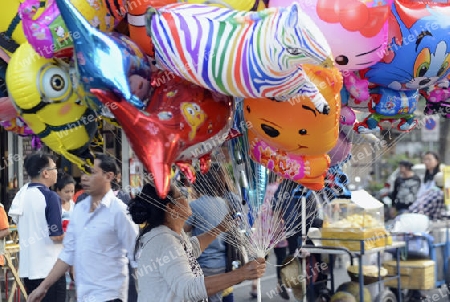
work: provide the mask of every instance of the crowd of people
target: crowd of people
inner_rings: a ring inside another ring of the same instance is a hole
[[[28,295],[28,301],[64,302],[69,301],[131,302],[136,301],[144,302],[209,301],[233,301],[230,291],[232,286],[246,280],[261,278],[265,271],[265,259],[255,259],[230,272],[224,270],[225,254],[221,234],[227,230],[231,218],[225,200],[194,187],[195,197],[192,202],[172,183],[167,198],[160,198],[152,184],[146,184],[138,195],[132,198],[119,187],[120,172],[115,159],[105,154],[98,154],[90,171],[81,176],[81,190],[75,194],[76,183],[72,176],[58,172],[58,168],[51,155],[45,154],[31,154],[25,160],[24,166],[31,181],[18,190],[8,214],[17,226],[20,247],[19,272]],[[196,229],[199,225],[191,223],[197,215],[203,215],[200,204],[209,200],[222,205],[223,220],[209,221],[214,226],[208,230]],[[0,207],[0,238],[7,237],[9,228],[6,213]]]
[[[16,225],[20,239],[19,272],[31,302],[38,301],[60,302],[67,301],[122,301],[156,302],[197,301],[228,302],[233,301],[232,286],[247,280],[255,280],[265,273],[265,258],[258,258],[235,270],[226,270],[226,244],[224,235],[230,224],[230,204],[241,202],[240,197],[227,187],[225,180],[221,180],[222,186],[216,185],[219,168],[212,166],[209,173],[203,174],[199,173],[197,181],[189,188],[181,188],[172,184],[166,198],[160,198],[152,184],[146,184],[138,195],[133,198],[120,187],[120,171],[114,158],[103,154],[97,156],[90,171],[81,175],[81,190],[74,192],[77,184],[72,176],[60,172],[52,156],[45,154],[32,154],[26,158],[24,166],[31,181],[18,190],[8,214]],[[439,157],[434,152],[427,152],[423,158],[426,170],[423,180],[413,172],[413,163],[402,161],[399,165],[400,173],[395,182],[391,196],[396,215],[404,213],[420,213],[428,216],[433,220],[441,219],[444,210],[443,178]],[[292,236],[276,244],[274,251],[280,266],[288,254],[295,254],[300,236]],[[8,219],[4,209],[0,206],[0,240],[9,234]],[[287,180],[269,184],[265,202],[269,202],[285,184]],[[280,296],[288,301],[289,294],[281,283],[280,270],[279,266],[277,271]],[[285,206],[289,208],[304,195],[295,191]],[[250,295],[256,299],[256,284],[252,284]],[[308,225],[316,225],[315,216],[311,216]],[[286,223],[292,224],[291,217],[282,217]],[[5,262],[0,256],[0,264]]]
[[[425,153],[422,160],[425,167],[425,173],[422,180],[412,169],[414,164],[408,161],[401,161],[399,164],[399,175],[396,179],[390,196],[393,206],[390,213],[391,218],[406,213],[418,213],[428,216],[432,221],[440,220],[446,211],[444,199],[444,176],[441,170],[442,165],[439,156],[434,152],[430,151]]]

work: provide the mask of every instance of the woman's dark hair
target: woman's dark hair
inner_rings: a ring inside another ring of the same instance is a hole
[[[43,170],[44,169],[49,167],[50,161],[50,160],[54,160],[53,159],[52,155],[48,154],[40,153],[36,153],[27,156],[24,162],[24,167],[27,173],[31,179],[37,178]]]
[[[155,187],[152,184],[146,183],[141,192],[133,199],[129,203],[128,209],[133,221],[137,224],[145,224],[144,228],[141,231],[136,241],[135,252],[136,253],[138,249],[140,239],[144,234],[161,225],[165,222],[166,212],[166,205],[172,202],[171,198],[174,194],[176,189],[174,185],[172,184],[168,193],[168,197],[161,199],[158,194]]]
[[[76,185],[76,182],[72,176],[67,174],[58,174],[58,178],[55,186],[57,191],[60,191],[69,184],[73,184]]]
[[[429,182],[427,181],[432,181],[434,180],[434,176],[439,172],[440,172],[440,164],[441,166],[440,158],[438,154],[432,151],[428,151],[423,155],[429,155],[433,156],[436,160],[437,161],[437,165],[433,170],[431,173],[428,169],[426,169],[424,179],[424,183]]]

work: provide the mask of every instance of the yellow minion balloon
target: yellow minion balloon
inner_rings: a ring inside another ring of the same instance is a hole
[[[10,60],[6,75],[9,94],[19,113],[36,135],[50,148],[75,164],[81,169],[86,171],[86,166],[93,165],[93,157],[89,149],[97,128],[96,114],[90,109],[81,103],[73,88],[70,78],[68,65],[57,59],[47,59],[40,57],[28,43],[24,43],[16,51]]]

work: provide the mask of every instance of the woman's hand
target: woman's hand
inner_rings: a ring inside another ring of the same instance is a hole
[[[246,264],[241,268],[238,270],[242,270],[241,271],[244,276],[245,280],[252,280],[257,279],[261,277],[265,274],[266,267],[265,260],[264,258],[258,258]]]

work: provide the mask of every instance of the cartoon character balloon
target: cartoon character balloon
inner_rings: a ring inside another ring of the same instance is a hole
[[[23,31],[21,16],[19,13],[19,7],[22,1],[18,0],[9,0],[2,3],[1,9],[0,26],[1,40],[0,47],[5,51],[8,56],[11,56],[14,52],[20,45],[28,41]],[[37,16],[42,12],[46,2],[42,0],[37,8]]]
[[[304,65],[305,71],[315,84],[328,83],[324,85],[320,85],[322,93],[329,103],[331,109],[328,115],[321,114],[314,106],[312,102],[305,96],[294,98],[292,102],[278,102],[268,99],[245,99],[243,104],[244,118],[251,126],[248,131],[248,140],[250,147],[250,157],[254,160],[281,176],[297,182],[312,190],[320,190],[323,186],[324,176],[330,164],[330,159],[327,153],[335,146],[338,136],[338,127],[340,112],[340,90],[342,86],[342,78],[338,68],[326,69]]]
[[[236,97],[273,97],[282,102],[297,95],[306,95],[314,102],[314,108],[325,114],[330,108],[319,90],[309,79],[300,66],[307,63],[331,67],[333,63],[329,46],[322,33],[306,14],[301,11],[297,4],[286,8],[274,8],[256,12],[244,12],[202,5],[179,4],[165,7],[160,9],[148,8],[146,26],[155,48],[156,61],[160,67],[196,84],[211,90]],[[223,35],[218,34],[218,28],[222,28]]]
[[[413,129],[417,126],[417,121],[414,114],[417,108],[417,104],[419,96],[418,91],[398,91],[386,88],[380,87],[375,89],[371,95],[371,100],[369,103],[369,109],[371,113],[368,117],[361,122],[355,123],[354,130],[360,133],[367,133],[378,132],[382,130],[379,123],[383,121],[388,121],[393,122],[400,121],[397,126],[398,130],[407,132]]]
[[[369,68],[365,75],[369,82],[395,90],[414,90],[426,88],[435,84],[449,75],[450,71],[450,29],[450,5],[430,2],[405,1],[396,0],[392,6],[389,22],[389,45],[382,61]]]
[[[384,0],[380,1],[372,0],[368,1],[356,0],[310,0],[306,1],[290,0],[272,0],[268,3],[270,7],[280,7],[287,6],[293,3],[299,3],[300,7],[306,12],[317,25],[324,34],[330,45],[337,66],[342,70],[354,70],[367,68],[380,60],[387,45],[388,25],[388,17],[390,6],[393,0]]]
[[[93,157],[89,151],[89,145],[95,133],[97,126],[95,119],[96,114],[81,103],[71,84],[68,67],[65,63],[54,59],[47,59],[40,57],[28,43],[24,43],[17,50],[11,59],[6,75],[9,94],[23,119],[33,131],[47,146],[84,170],[87,165],[93,165]]]
[[[155,8],[159,8],[166,5],[178,3],[207,4],[213,6],[222,7],[244,11],[255,11],[265,9],[265,4],[259,0],[220,0],[211,1],[199,0],[162,0],[134,1],[130,0],[130,5],[128,7],[126,16],[130,34],[130,38],[149,56],[153,58],[154,56],[154,50],[149,36],[147,35],[145,25],[145,14],[148,6],[151,6]],[[121,1],[113,0],[106,0],[110,7],[115,7],[114,11],[118,12],[125,11],[120,4]],[[114,13],[119,20],[122,14]]]
[[[231,127],[234,110],[233,98],[215,93],[178,78],[165,82],[161,82],[157,79],[166,75],[162,72],[154,76],[155,89],[148,106],[145,111],[141,111],[111,92],[97,90],[93,91],[103,103],[115,104],[110,108],[125,132],[135,153],[143,163],[146,169],[152,173],[157,190],[161,197],[165,197],[169,189],[171,170],[171,165],[178,162],[185,163],[194,158],[201,158],[208,155],[215,148],[220,146],[228,138],[228,134]]]
[[[54,0],[47,1],[43,12],[37,16],[38,9],[42,1],[38,0],[26,0],[19,6],[19,13],[22,18],[22,23],[25,35],[28,41],[33,47],[37,53],[46,58],[59,57],[71,57],[73,53],[73,39],[78,39],[80,34],[69,30],[60,15],[59,10]],[[102,31],[112,31],[114,26],[114,20],[107,11],[106,7],[101,0],[76,0],[71,2],[92,25]]]
[[[121,95],[126,100],[138,108],[143,110],[150,88],[150,80],[151,68],[147,58],[140,48],[126,36],[116,33],[102,33],[91,25],[74,6],[69,0],[55,0],[57,4],[63,19],[66,24],[69,31],[79,33],[79,37],[74,42],[74,46],[78,76],[85,91],[89,91],[92,89],[99,89],[110,90]],[[101,103],[96,103],[93,109],[97,109],[101,107]]]

